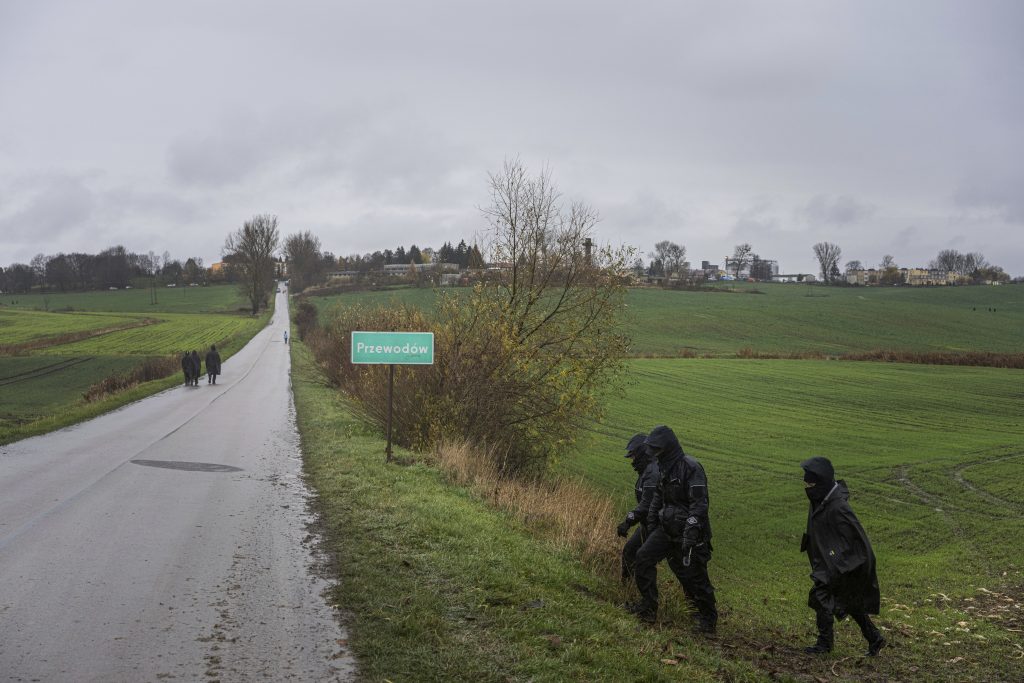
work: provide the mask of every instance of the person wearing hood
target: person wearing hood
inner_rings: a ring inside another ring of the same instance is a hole
[[[668,426],[657,426],[645,440],[645,449],[657,462],[659,469],[658,483],[648,513],[647,522],[648,536],[637,553],[635,568],[635,578],[642,600],[627,607],[642,620],[650,623],[656,620],[658,607],[657,564],[667,558],[669,566],[681,584],[688,602],[695,610],[698,630],[710,634],[715,632],[718,618],[714,588],[709,579],[707,568],[712,552],[707,480],[703,468],[694,457],[684,453],[674,432]]]
[[[880,595],[873,550],[865,531],[848,503],[849,493],[844,481],[834,479],[834,467],[827,458],[816,456],[802,462],[805,491],[810,502],[806,530],[803,536],[800,550],[807,553],[811,568],[812,587],[808,597],[808,606],[815,610],[818,636],[815,644],[804,649],[809,654],[825,654],[832,650],[834,642],[834,619],[840,622],[848,615],[857,623],[868,645],[867,656],[876,656],[887,642],[868,615],[879,613]]]
[[[221,359],[215,345],[211,345],[210,349],[206,354],[205,361],[208,377],[208,384],[216,384],[216,379],[221,371]]]
[[[189,352],[185,351],[182,356],[181,361],[181,367],[184,375],[185,385],[190,387],[191,383],[192,366],[191,359]]]
[[[617,534],[624,538],[629,537],[623,547],[621,565],[621,579],[624,586],[633,578],[636,554],[647,538],[647,515],[657,487],[659,471],[657,461],[647,453],[644,443],[647,434],[636,434],[628,442],[625,455],[630,461],[633,468],[637,474],[635,489],[636,506],[628,512],[624,520],[617,526]],[[635,524],[637,527],[630,536],[629,531]]]
[[[192,385],[198,387],[199,378],[201,374],[201,360],[196,350],[192,350],[190,357],[190,361],[192,373]]]

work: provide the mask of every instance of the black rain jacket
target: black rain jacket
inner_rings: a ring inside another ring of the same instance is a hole
[[[660,473],[657,488],[648,513],[648,529],[660,525],[671,538],[692,540],[695,544],[710,543],[712,535],[709,517],[709,500],[706,476],[702,466],[695,458],[684,453],[671,430],[667,430],[665,450],[659,458]]]
[[[848,502],[849,494],[845,481],[839,480],[819,506],[811,503],[808,514],[807,529],[802,539],[801,550],[807,552],[811,568],[811,577],[814,582],[808,601],[808,607],[830,611],[839,610],[846,613],[878,614],[880,606],[880,592],[876,572],[875,557],[868,537]]]
[[[655,458],[650,458],[645,468],[639,474],[635,485],[636,507],[628,513],[627,518],[631,525],[638,522],[643,524],[646,529],[648,513],[655,496],[660,474],[658,463]]]
[[[211,350],[205,355],[205,362],[207,370],[207,374],[218,375],[221,373],[221,361],[219,353]]]

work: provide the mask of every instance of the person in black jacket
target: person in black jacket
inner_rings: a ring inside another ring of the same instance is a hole
[[[815,610],[818,635],[816,643],[804,649],[808,654],[823,654],[831,651],[834,643],[834,618],[841,622],[848,614],[857,623],[868,644],[867,656],[876,656],[887,642],[868,616],[879,612],[880,594],[873,551],[867,535],[848,503],[849,492],[844,481],[835,481],[833,466],[827,458],[817,456],[800,463],[804,473],[805,492],[810,501],[806,531],[800,549],[808,554],[813,584],[808,597],[808,606]]]
[[[710,634],[715,632],[718,618],[714,588],[708,577],[707,565],[711,558],[711,528],[708,514],[709,500],[706,476],[700,462],[683,451],[674,432],[666,426],[657,426],[645,440],[647,451],[657,459],[660,472],[657,487],[648,512],[648,536],[636,556],[635,577],[642,601],[629,606],[630,611],[646,622],[655,622],[658,607],[657,564],[664,558],[682,586],[687,600],[696,612],[696,621],[699,631]]]
[[[205,356],[205,361],[208,377],[208,384],[216,384],[217,375],[219,375],[221,370],[221,359],[219,354],[216,349],[215,345],[211,345],[210,349]]]
[[[192,377],[192,386],[198,386],[199,378],[201,374],[201,360],[196,350],[192,350],[190,358]]]
[[[191,358],[189,352],[185,351],[182,356],[181,361],[181,367],[184,375],[185,385],[187,386],[191,385],[191,373],[192,367]]]
[[[656,459],[647,453],[644,443],[647,435],[643,434],[636,434],[628,441],[625,457],[631,459],[631,464],[638,477],[635,486],[636,506],[628,512],[623,522],[618,525],[617,530],[618,535],[624,538],[630,536],[623,547],[621,565],[622,569],[621,578],[624,585],[633,579],[636,554],[647,538],[647,514],[656,490],[659,472]],[[636,524],[636,530],[629,536],[629,529]]]

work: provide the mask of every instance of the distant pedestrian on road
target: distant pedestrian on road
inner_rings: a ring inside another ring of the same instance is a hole
[[[288,331],[289,330],[285,329],[283,335],[284,342],[287,346],[288,342]]]
[[[216,384],[217,375],[219,375],[221,371],[221,359],[219,354],[216,349],[215,345],[211,345],[210,350],[206,355],[205,360],[206,368],[208,376],[208,384]]]
[[[196,350],[193,350],[190,357],[192,369],[192,381],[193,386],[198,386],[198,379],[201,373],[201,360]]]
[[[192,364],[189,352],[185,351],[182,356],[181,361],[181,367],[184,375],[185,385],[188,386],[191,384],[191,380]]]
[[[818,634],[816,643],[804,649],[809,654],[825,654],[832,650],[834,642],[834,619],[841,622],[848,614],[857,623],[868,645],[867,656],[875,657],[887,642],[867,615],[880,613],[880,594],[873,551],[867,535],[848,503],[849,492],[844,481],[835,481],[833,465],[827,458],[816,456],[803,462],[805,492],[810,502],[806,531],[802,538],[801,551],[807,553],[810,562],[813,585],[808,595],[808,606],[815,610]]]
[[[635,434],[627,444],[625,457],[629,459],[632,467],[637,475],[635,490],[636,506],[628,512],[624,520],[617,526],[617,534],[624,538],[629,537],[622,549],[621,566],[621,580],[624,585],[633,580],[637,552],[648,537],[647,516],[657,488],[659,473],[657,461],[647,453],[644,443],[647,434]],[[630,537],[629,531],[635,524],[637,527]]]

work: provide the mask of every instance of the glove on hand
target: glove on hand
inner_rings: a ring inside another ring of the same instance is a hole
[[[683,532],[681,544],[683,553],[687,553],[693,546],[697,545],[700,535],[700,528],[695,518],[692,517],[687,520],[687,525]]]
[[[624,538],[627,537],[629,530],[632,525],[632,513],[630,513],[623,522],[618,525],[617,530],[617,535]]]

